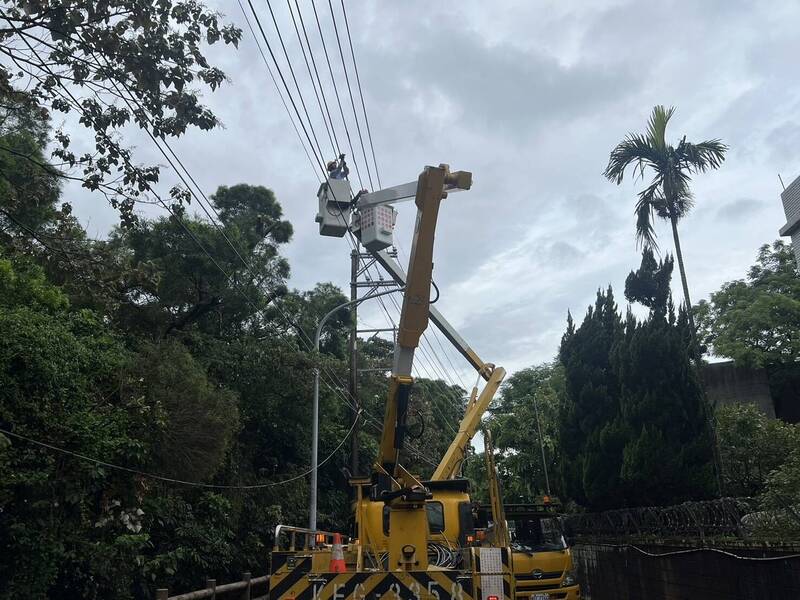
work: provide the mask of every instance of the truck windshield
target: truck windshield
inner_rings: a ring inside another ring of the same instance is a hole
[[[565,549],[566,545],[558,519],[554,517],[528,517],[528,518],[509,521],[509,527],[511,536],[512,548],[519,551],[526,552],[556,551]]]

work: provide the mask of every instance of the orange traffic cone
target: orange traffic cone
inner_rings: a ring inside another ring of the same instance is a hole
[[[346,571],[346,566],[344,558],[341,536],[339,533],[334,533],[333,538],[333,545],[331,553],[331,557],[329,567],[329,572],[338,573],[342,573]]]

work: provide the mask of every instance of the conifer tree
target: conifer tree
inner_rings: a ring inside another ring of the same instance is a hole
[[[614,302],[613,291],[599,292],[594,307],[589,308],[582,324],[576,330],[570,314],[560,353],[565,375],[565,393],[560,416],[560,435],[562,447],[560,470],[565,491],[578,502],[594,509],[663,504],[708,497],[713,488],[712,447],[705,400],[691,356],[691,331],[686,313],[682,308],[677,314],[668,289],[674,262],[669,256],[657,263],[652,252],[645,249],[639,269],[631,273],[626,282],[626,298],[650,308],[648,317],[639,322],[629,307],[624,322]]]

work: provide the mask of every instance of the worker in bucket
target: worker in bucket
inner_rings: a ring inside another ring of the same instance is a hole
[[[349,174],[349,169],[345,161],[345,154],[341,154],[337,160],[334,160],[327,163],[327,169],[329,173],[329,178],[334,179],[346,179]]]

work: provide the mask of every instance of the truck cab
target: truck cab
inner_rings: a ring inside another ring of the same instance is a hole
[[[504,505],[512,555],[513,572],[516,583],[515,600],[576,600],[581,597],[570,551],[563,532],[559,504],[545,497],[541,502]],[[491,536],[494,525],[491,520],[491,505],[480,505],[476,524],[478,535],[491,543]]]
[[[438,567],[453,566],[460,562],[460,554],[462,549],[473,545],[475,537],[473,506],[469,496],[469,482],[465,478],[437,481],[422,481],[432,496],[424,501],[427,520],[427,542],[429,558],[432,565]],[[379,556],[382,563],[385,559],[384,555],[388,550],[391,533],[390,524],[390,508],[384,502],[370,498],[368,491],[369,480],[350,480],[355,486],[360,486],[354,512],[358,526],[353,529],[352,537],[357,539],[361,532],[360,542],[372,556]],[[371,557],[367,557],[365,562],[369,562]]]

